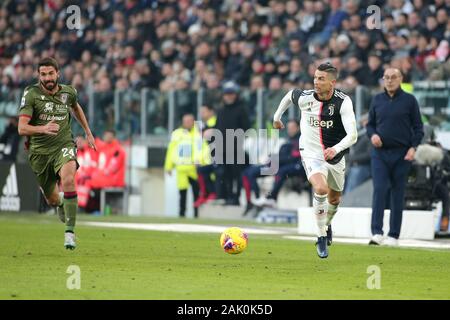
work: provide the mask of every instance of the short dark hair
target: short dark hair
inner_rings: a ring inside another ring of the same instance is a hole
[[[46,57],[39,61],[38,66],[38,72],[40,68],[40,67],[45,66],[50,66],[54,67],[57,72],[59,70],[59,66],[57,62],[54,58],[50,57]]]
[[[331,75],[335,79],[337,79],[338,75],[338,71],[336,67],[335,67],[329,62],[325,62],[327,63],[323,63],[318,66],[317,70],[326,72],[327,73]]]
[[[204,104],[200,107],[203,107],[211,111],[215,111],[215,109],[212,105],[208,104]]]

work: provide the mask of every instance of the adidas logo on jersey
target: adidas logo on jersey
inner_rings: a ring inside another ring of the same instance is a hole
[[[328,128],[326,129],[333,127],[333,120],[327,120],[329,121],[322,120],[318,120],[313,117],[311,117],[310,116],[309,121],[310,126],[317,127]]]
[[[0,210],[5,211],[20,211],[20,199],[18,189],[17,177],[16,172],[15,164],[12,164],[10,170],[9,174],[6,179],[6,181],[2,191],[2,196],[0,199]]]

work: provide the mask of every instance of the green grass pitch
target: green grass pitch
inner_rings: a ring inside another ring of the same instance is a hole
[[[102,228],[81,225],[77,227],[78,246],[75,251],[66,251],[63,247],[63,226],[55,216],[1,214],[0,222],[0,299],[179,299],[183,300],[204,299],[224,300],[233,299],[450,299],[450,251],[376,247],[335,243],[331,246],[329,259],[320,260],[317,256],[313,242],[286,239],[279,235],[249,235],[249,248],[243,253],[235,256],[224,253],[219,246],[219,234],[205,233],[181,233]],[[71,274],[66,271],[73,264],[80,268],[80,289],[69,290],[66,285]],[[372,274],[367,272],[369,265],[381,268],[380,289],[368,289],[367,283]],[[163,222],[182,223],[181,219],[146,219],[118,218],[114,220],[145,222]],[[78,221],[94,220],[107,221],[115,218],[81,216]],[[190,223],[202,223],[202,221],[186,220]],[[215,224],[226,225],[221,220]]]

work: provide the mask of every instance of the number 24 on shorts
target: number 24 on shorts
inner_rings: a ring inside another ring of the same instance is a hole
[[[63,156],[64,157],[70,156],[75,157],[75,152],[73,148],[62,148]]]

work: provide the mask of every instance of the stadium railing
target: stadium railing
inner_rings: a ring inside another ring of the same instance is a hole
[[[79,100],[87,116],[92,130],[97,136],[102,136],[104,129],[114,129],[117,133],[117,137],[121,140],[133,140],[138,143],[162,145],[168,142],[171,132],[181,124],[181,115],[187,112],[193,113],[200,120],[200,107],[206,104],[217,108],[221,105],[222,95],[220,89],[176,90],[165,92],[146,88],[138,89],[116,90],[112,92],[97,92],[93,89],[92,84],[88,84],[85,90],[79,90]],[[413,83],[413,93],[418,100],[422,112],[436,129],[443,131],[450,131],[450,81],[438,81],[432,82],[423,81]],[[261,89],[256,90],[242,89],[240,95],[249,112],[252,127],[256,129],[271,129],[273,114],[286,91]],[[2,132],[9,116],[16,115],[22,94],[22,90],[15,89],[8,92],[0,92],[0,132]],[[368,112],[371,99],[381,89],[358,86],[354,91],[348,92],[354,103],[357,120],[363,115]],[[290,118],[299,118],[299,112],[298,108],[289,108],[284,117],[285,121]],[[82,134],[82,129],[75,123],[73,127],[74,134]],[[280,132],[280,136],[284,138],[285,132]]]

